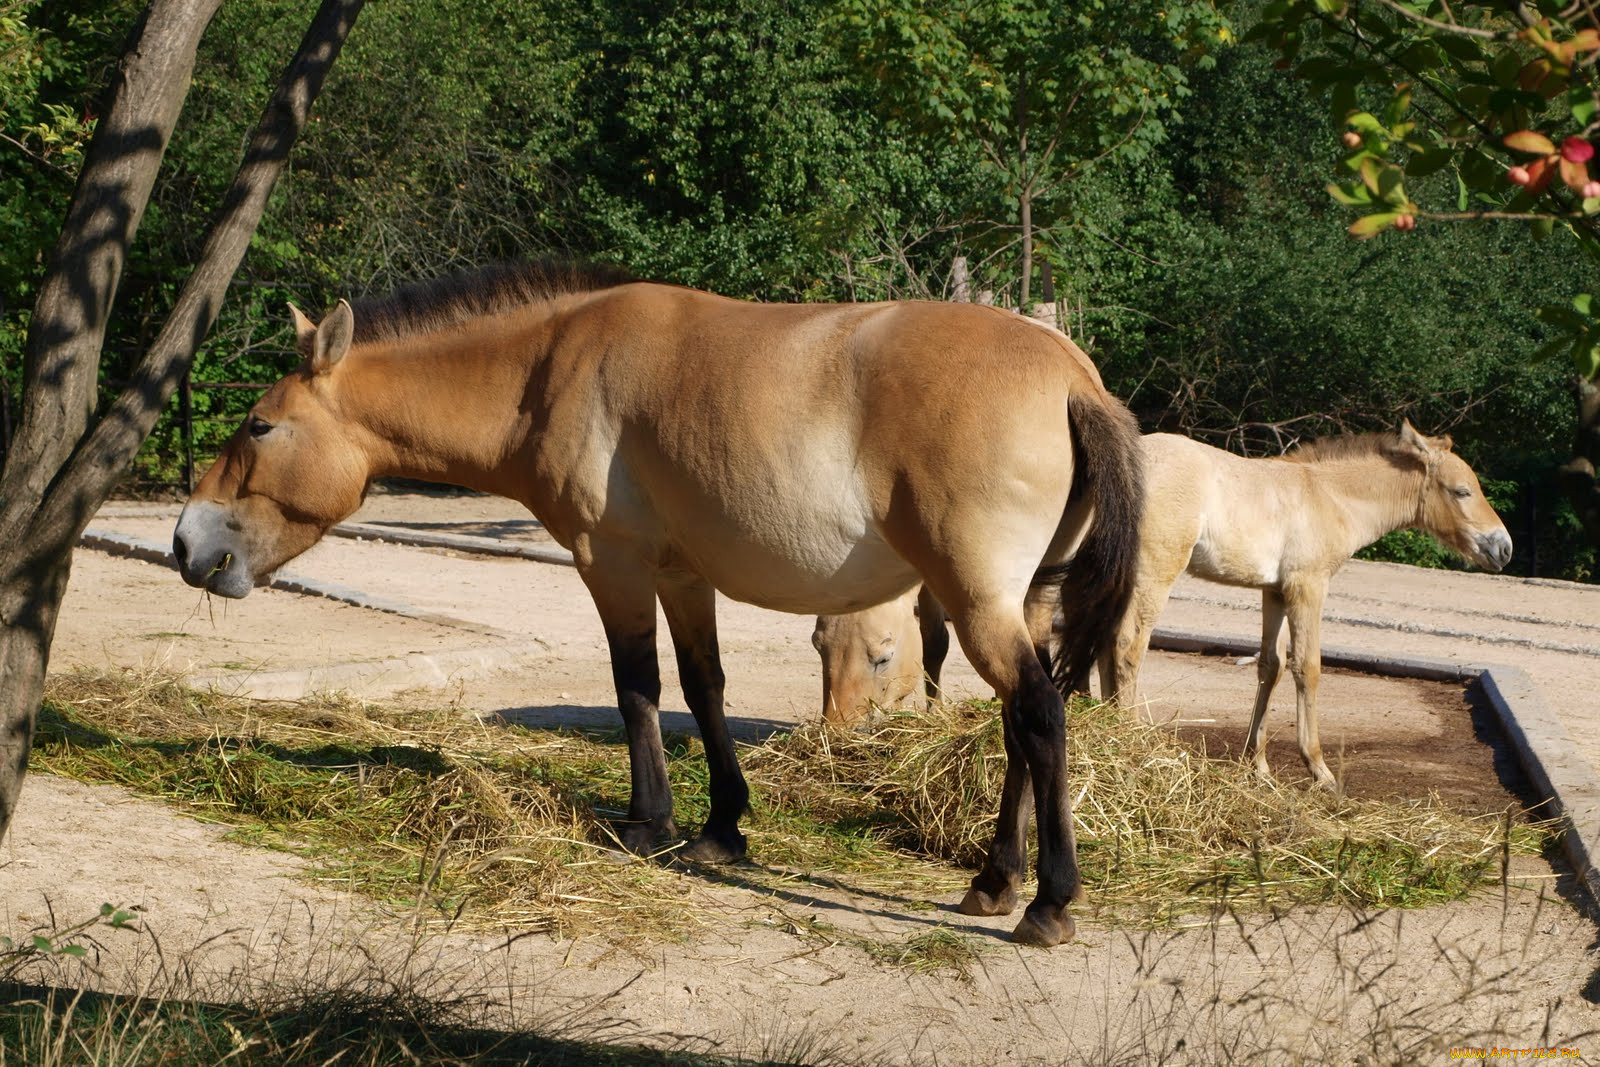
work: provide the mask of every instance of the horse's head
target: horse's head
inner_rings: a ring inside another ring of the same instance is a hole
[[[358,431],[342,417],[338,390],[343,360],[352,343],[355,321],[349,304],[341,302],[319,327],[291,305],[303,364],[264,393],[193,492],[179,518],[174,537],[174,553],[185,582],[226,597],[241,598],[283,564],[312,546],[330,527],[357,510],[371,474]]]
[[[1405,420],[1399,432],[1401,449],[1419,456],[1425,465],[1425,475],[1415,525],[1431,534],[1472,563],[1492,572],[1501,571],[1511,557],[1513,549],[1511,538],[1499,517],[1484,495],[1478,478],[1469,465],[1451,450],[1453,442],[1449,436],[1426,437]]]
[[[915,610],[916,589],[895,600],[848,615],[819,616],[812,640],[821,657],[823,669],[823,721],[845,726],[862,718],[872,705],[893,706],[918,690],[923,675],[922,638]]]

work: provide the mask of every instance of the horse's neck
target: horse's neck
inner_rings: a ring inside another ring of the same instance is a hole
[[[1402,470],[1376,456],[1368,460],[1332,460],[1314,465],[1314,476],[1318,485],[1338,506],[1343,516],[1348,545],[1339,546],[1348,556],[1390,532],[1417,522],[1424,472],[1417,470]]]
[[[508,458],[517,453],[528,430],[523,404],[537,354],[517,331],[467,329],[400,341],[373,353],[355,368],[357,380],[349,384],[348,416],[368,430],[372,476],[414,478],[504,494]]]

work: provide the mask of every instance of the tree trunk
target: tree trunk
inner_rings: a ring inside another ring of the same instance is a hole
[[[1578,425],[1573,458],[1558,471],[1559,480],[1575,511],[1591,544],[1600,546],[1600,484],[1595,473],[1600,470],[1600,383],[1592,379],[1578,379],[1575,383],[1578,417]]]
[[[1028,153],[1028,114],[1026,102],[1027,76],[1025,67],[1019,74],[1019,90],[1017,100],[1019,202],[1022,258],[1020,292],[1018,310],[1023,315],[1029,314],[1031,305],[1031,280],[1033,265],[1032,186]]]
[[[152,0],[112,88],[40,294],[30,329],[22,424],[0,483],[0,714],[0,840],[10,825],[25,772],[57,614],[69,577],[72,548],[155,424],[208,330],[266,206],[272,188],[364,0],[324,0],[258,125],[201,254],[160,334],[134,371],[129,385],[92,429],[88,426],[107,321],[125,258],[188,87],[197,43],[221,0]]]

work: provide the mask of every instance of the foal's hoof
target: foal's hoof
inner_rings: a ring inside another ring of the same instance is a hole
[[[729,832],[713,832],[708,828],[694,840],[683,847],[677,854],[682,859],[699,863],[725,864],[743,861],[747,854],[746,836],[736,830]]]
[[[1036,909],[1030,906],[1013,932],[1013,940],[1019,943],[1048,948],[1071,940],[1075,935],[1075,924],[1065,908],[1055,909],[1050,908]]]
[[[1010,914],[1017,906],[1019,899],[1016,889],[1010,886],[995,894],[974,886],[970,888],[958,906],[958,911],[962,914],[973,916],[989,916]]]

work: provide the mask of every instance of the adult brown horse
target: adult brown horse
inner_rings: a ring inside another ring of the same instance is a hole
[[[725,722],[712,590],[769,608],[808,614],[843,614],[892,599],[923,582],[952,610],[968,660],[1003,697],[1007,787],[992,850],[960,907],[970,915],[1013,911],[1025,864],[1028,808],[1039,811],[1038,893],[1014,931],[1018,941],[1053,946],[1074,934],[1067,906],[1080,887],[1065,771],[1063,703],[1049,676],[1044,634],[1030,633],[1023,606],[1031,585],[1050,575],[1090,635],[1061,652],[1058,677],[1082,674],[1107,647],[1132,591],[1142,494],[1136,424],[1081,351],[1060,333],[992,307],[934,303],[763,305],[604,273],[521,265],[426,283],[375,301],[340,305],[317,326],[294,310],[302,365],[263,394],[192,496],[178,522],[173,547],[186,582],[240,598],[356,509],[374,478],[400,476],[458,484],[520,500],[571,553],[602,618],[630,749],[632,793],[623,844],[641,852],[675,831],[659,726],[655,599],[659,598],[670,627],[685,695],[706,743],[711,811],[701,834],[680,854],[706,862],[742,859],[746,845],[737,823],[749,799]],[[1081,540],[1073,567],[1045,572]]]

